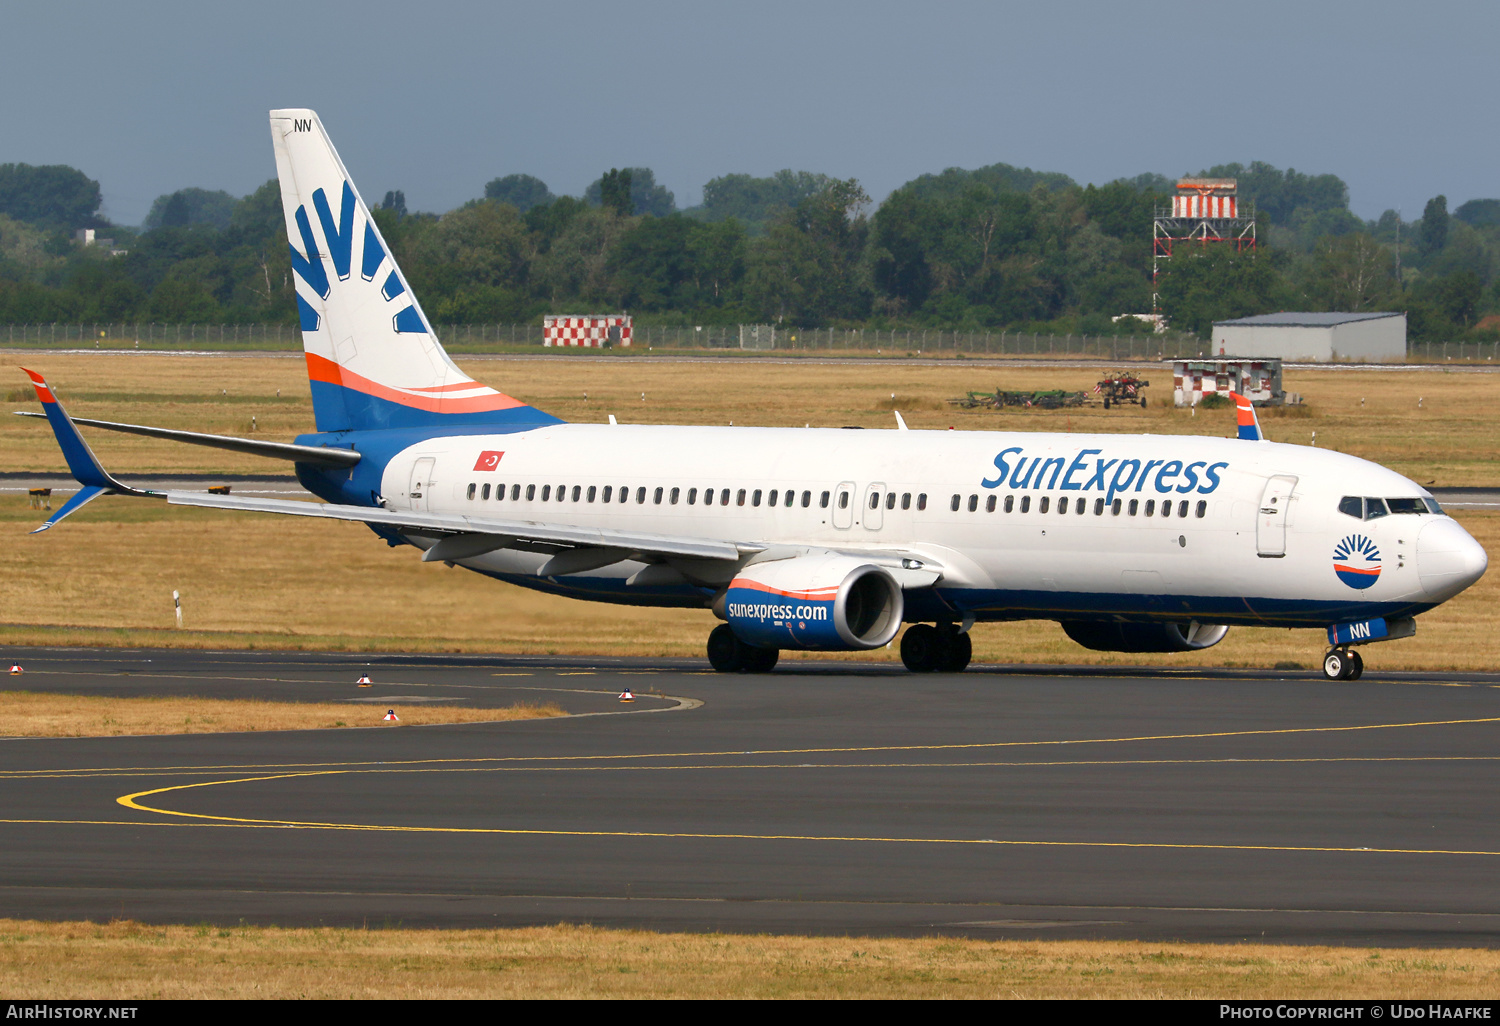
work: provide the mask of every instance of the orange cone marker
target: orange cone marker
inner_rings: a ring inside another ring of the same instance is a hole
[[[383,718],[384,721],[390,721],[399,722],[399,717],[395,714],[393,709],[390,709]]]
[[[368,674],[364,674],[357,680],[357,685],[361,687],[367,687],[372,686],[372,680]]]
[[[623,703],[634,702],[634,696],[631,690],[627,687],[619,696],[619,701]]]

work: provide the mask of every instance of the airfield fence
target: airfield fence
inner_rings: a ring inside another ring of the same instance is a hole
[[[919,329],[784,328],[776,329],[774,348],[781,351],[837,354],[842,352],[905,355],[954,355],[1106,359],[1112,361],[1149,361],[1212,358],[1209,344],[1190,335],[1113,336],[997,331],[960,332]],[[169,324],[147,323],[61,323],[0,325],[0,346],[28,348],[177,351],[198,350],[301,350],[300,330],[295,324]],[[544,348],[542,324],[441,324],[436,327],[444,345],[459,353],[510,352]],[[635,323],[633,350],[737,350],[744,348],[740,325],[673,326]],[[1408,363],[1493,363],[1500,359],[1500,341],[1408,342]]]

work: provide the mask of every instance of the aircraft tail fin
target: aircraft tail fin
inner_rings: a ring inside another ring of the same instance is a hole
[[[558,419],[469,378],[447,356],[315,112],[307,109],[271,110],[270,124],[295,279],[296,296],[317,426],[320,431],[365,430],[396,427],[434,427],[447,424],[492,424],[502,430],[556,423]]]
[[[1258,418],[1251,400],[1244,396],[1231,392],[1230,396],[1236,405],[1238,428],[1238,438],[1244,440],[1251,440],[1264,441],[1265,437],[1258,422]]]

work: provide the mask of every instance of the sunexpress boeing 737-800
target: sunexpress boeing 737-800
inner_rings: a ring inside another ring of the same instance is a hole
[[[269,115],[317,430],[287,444],[85,420],[76,423],[292,460],[301,483],[323,504],[132,489],[106,472],[38,374],[30,375],[80,490],[38,530],[48,528],[101,494],[152,496],[173,504],[360,521],[386,541],[509,583],[593,601],[711,609],[723,622],[708,635],[708,658],[718,671],[766,671],[783,649],[864,650],[888,645],[906,622],[900,656],[913,671],[961,671],[970,660],[973,623],[1048,618],[1087,648],[1136,653],[1182,652],[1214,646],[1233,625],[1322,628],[1329,634],[1323,670],[1330,679],[1356,679],[1363,668],[1357,646],[1413,635],[1415,618],[1474,584],[1488,566],[1485,551],[1416,483],[1377,465],[1340,453],[1264,441],[1250,403],[1239,398],[1239,438],[904,430],[869,431],[567,423],[471,379],[448,358],[313,110],[276,110]]]

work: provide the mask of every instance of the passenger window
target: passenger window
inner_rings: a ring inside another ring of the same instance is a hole
[[[1139,507],[1139,500],[1133,499],[1129,501],[1128,511],[1128,515],[1132,517],[1137,516]]]
[[[850,493],[847,491],[841,491],[839,495],[838,504],[838,509],[848,509],[850,502]]]
[[[951,496],[950,509],[955,512],[960,509],[962,499],[958,493]]]
[[[887,494],[886,499],[886,510],[892,510],[895,508],[896,498],[896,493],[892,492]]]
[[[794,504],[796,496],[795,495],[795,491],[791,489],[785,490],[784,505],[787,508],[791,508]]]
[[[521,487],[518,483],[511,486],[510,500],[514,501],[518,501],[519,499]]]
[[[755,489],[752,494],[752,507],[759,507],[762,499],[762,489]]]
[[[681,490],[680,487],[674,487],[670,490],[669,497],[669,502],[674,505],[678,503]]]
[[[1039,512],[1043,514],[1048,513],[1050,502],[1050,497],[1046,496],[1042,496],[1039,502]]]
[[[746,489],[739,489],[737,493],[736,502],[737,506],[744,506],[746,499]],[[847,495],[845,495],[845,499],[847,499]]]
[[[597,486],[590,485],[587,490],[586,497],[588,502],[592,503],[596,501],[598,491]]]
[[[491,488],[490,484],[487,483],[482,486],[480,496],[481,500],[488,500],[490,496]]]
[[[880,493],[872,491],[870,495],[869,506],[870,510],[875,510],[879,508],[880,502]]]
[[[1341,513],[1362,520],[1364,516],[1363,498],[1354,496],[1345,496],[1339,501],[1338,508]]]
[[[720,489],[720,506],[726,506],[730,503],[731,490],[728,488]]]
[[[927,504],[927,497],[926,493],[919,493],[917,501],[917,509],[920,511],[924,511]]]
[[[1063,515],[1067,514],[1069,507],[1069,497],[1064,496],[1059,499],[1058,508],[1058,512]]]
[[[551,487],[550,485],[543,485],[541,493],[541,502],[549,501],[550,497]]]
[[[910,510],[912,497],[911,493],[902,493],[901,508],[905,511]]]
[[[577,502],[580,500],[582,492],[582,486],[575,485],[572,489],[572,493],[571,498],[573,502]]]
[[[1149,518],[1155,514],[1156,500],[1152,499],[1145,502],[1144,515]]]
[[[604,503],[608,503],[611,501],[612,497],[613,486],[604,486],[602,491],[601,500]]]
[[[654,489],[653,498],[653,503],[658,505],[662,503],[664,489],[659,486]]]
[[[467,498],[472,501],[475,497],[476,489],[476,483],[470,483],[467,488]]]
[[[978,503],[978,498],[977,494],[971,494],[968,501],[968,511],[973,512],[977,511]]]
[[[562,502],[566,500],[567,485],[558,485],[556,491],[556,501]]]
[[[778,506],[779,490],[775,489],[771,489],[767,501],[767,505],[773,507]]]
[[[1102,516],[1104,508],[1105,502],[1103,497],[1095,499],[1094,516]]]
[[[1165,518],[1171,516],[1172,504],[1171,500],[1162,500],[1160,515]]]
[[[802,491],[801,505],[804,509],[810,507],[811,501],[811,492],[807,490]]]
[[[695,505],[698,491],[698,488],[690,488],[688,491],[686,501],[688,505]]]
[[[1123,500],[1119,499],[1115,499],[1111,504],[1111,514],[1118,517],[1121,513],[1123,505]]]
[[[1178,507],[1177,516],[1180,518],[1185,518],[1188,516],[1189,506],[1189,500],[1180,500]]]
[[[1031,500],[1030,496],[1022,496],[1020,504],[1020,512],[1024,514],[1029,512],[1031,503]]]
[[[532,501],[535,499],[536,487],[534,484],[529,484],[526,488],[526,497],[527,501]]]
[[[1081,497],[1077,497],[1075,504],[1075,511],[1077,515],[1081,516],[1085,514],[1087,503],[1085,499]]]
[[[992,494],[986,498],[986,512],[994,512],[997,504],[997,499],[995,495]]]
[[[637,488],[636,497],[636,504],[644,504],[646,500],[646,488],[642,486]]]
[[[622,504],[628,502],[630,493],[629,486],[620,486],[618,494],[618,502]]]
[[[1195,513],[1197,518],[1203,518],[1206,516],[1207,504],[1206,500],[1199,500],[1196,505]]]
[[[1003,508],[1004,512],[1008,514],[1014,511],[1014,495],[1007,495],[1005,498]]]

